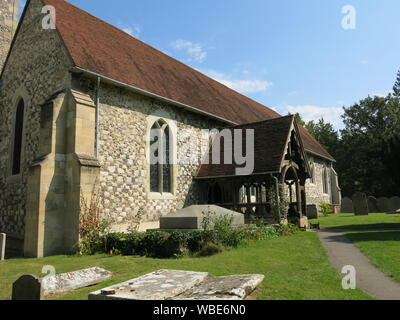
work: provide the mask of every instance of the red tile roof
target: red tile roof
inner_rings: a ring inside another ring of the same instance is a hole
[[[243,125],[234,126],[229,128],[230,130],[239,129],[245,130],[250,129],[254,129],[254,153],[252,154],[254,161],[254,169],[253,174],[280,172],[283,159],[285,155],[285,151],[295,116],[287,116]],[[236,168],[244,167],[234,164],[224,164],[224,150],[223,145],[220,145],[220,158],[221,164],[212,164],[213,156],[212,158],[213,150],[220,142],[216,138],[210,149],[209,154],[210,164],[203,164],[200,169],[197,175],[198,178],[236,176]],[[242,150],[245,152],[246,138],[245,133],[242,134],[243,142]],[[248,154],[246,156],[252,156]]]
[[[63,0],[41,0],[46,4],[54,6],[56,10],[56,27],[75,65],[84,69],[129,85],[190,106],[238,124],[249,123],[267,119],[281,117],[278,113],[233,90],[159,51],[119,29],[103,21]],[[302,128],[301,132],[305,149],[327,158],[334,160],[324,149],[306,130]]]

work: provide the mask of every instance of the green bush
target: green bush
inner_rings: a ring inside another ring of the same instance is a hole
[[[199,257],[203,257],[210,256],[223,252],[223,246],[211,242],[209,243],[205,243],[197,254]]]

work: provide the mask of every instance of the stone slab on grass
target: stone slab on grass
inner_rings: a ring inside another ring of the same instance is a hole
[[[32,275],[24,275],[14,282],[12,292],[12,300],[42,300],[46,295],[73,290],[86,287],[97,284],[111,277],[112,273],[102,268],[95,267],[82,270],[49,276],[40,279]]]
[[[41,281],[44,292],[45,295],[57,293],[57,292],[68,291],[90,286],[97,284],[108,279],[112,276],[112,273],[104,269],[97,267],[90,268],[66,273],[49,276],[45,277]]]
[[[177,297],[173,298],[173,300],[242,300],[249,296],[264,279],[264,275],[253,274],[255,275],[241,275],[233,276],[213,277],[209,277],[199,285],[192,288]]]
[[[93,292],[89,294],[89,300],[242,300],[249,296],[264,279],[264,275],[245,275],[214,277],[208,276],[209,273],[172,270],[160,270],[150,274]]]
[[[100,290],[93,292],[89,294],[89,300],[167,300],[179,295],[202,282],[208,277],[208,273],[202,272],[183,271],[175,270],[159,270],[152,273]]]

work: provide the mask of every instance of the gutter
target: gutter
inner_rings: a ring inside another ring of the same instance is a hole
[[[101,78],[99,77],[97,77],[97,81],[96,98],[96,104],[95,123],[96,128],[95,139],[95,154],[97,159],[99,159],[99,153],[100,149],[99,140],[100,135],[99,120],[99,114],[100,102],[99,104],[100,98],[99,99],[100,94],[100,90]]]
[[[77,66],[72,68],[72,72],[77,72],[84,73],[88,75],[93,76],[99,79],[103,79],[105,83],[106,82],[113,84],[117,86],[122,87],[140,94],[168,103],[188,110],[196,113],[201,114],[226,123],[232,125],[237,125],[237,123],[228,120],[191,106],[179,102],[150,92],[125,83],[121,82],[91,71],[82,68]]]
[[[145,90],[139,88],[122,82],[105,76],[98,73],[87,70],[78,66],[76,66],[71,69],[72,72],[83,73],[98,79],[102,79],[104,82],[113,84],[117,86],[122,87],[137,93],[162,101],[166,103],[171,104],[176,106],[214,119],[234,126],[242,125],[215,115],[186,104],[167,98]],[[304,149],[308,152],[333,162],[337,162],[336,161],[320,154],[318,154],[307,149]]]

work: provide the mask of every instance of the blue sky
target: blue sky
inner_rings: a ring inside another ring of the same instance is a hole
[[[70,0],[76,5],[130,33],[157,48],[283,114],[299,111],[307,120],[323,117],[341,128],[340,114],[343,106],[348,106],[368,95],[383,95],[391,91],[397,71],[400,67],[400,38],[398,34],[400,27],[400,1],[395,0],[197,0]],[[351,4],[356,11],[356,29],[342,29],[342,7]]]

